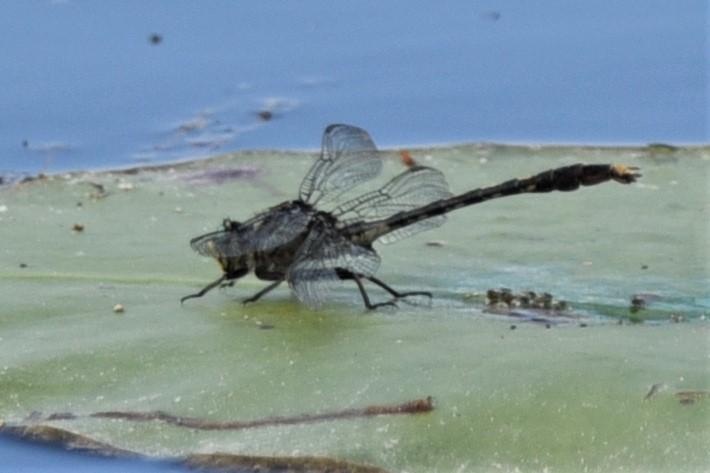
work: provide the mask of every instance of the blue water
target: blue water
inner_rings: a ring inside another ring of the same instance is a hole
[[[34,172],[124,165],[197,157],[222,151],[249,148],[317,148],[322,127],[331,122],[350,122],[367,128],[380,145],[475,141],[574,142],[595,143],[708,142],[706,0],[589,2],[580,0],[496,0],[440,2],[364,1],[334,4],[323,0],[300,2],[214,0],[210,2],[41,0],[6,0],[0,15],[0,131],[0,172]],[[268,110],[274,119],[264,122],[257,114]],[[149,41],[150,34],[159,34],[163,40],[157,45]]]
[[[197,157],[229,150],[252,148],[317,148],[322,128],[330,122],[349,122],[367,128],[380,146],[473,141],[619,143],[707,143],[710,137],[708,119],[707,4],[706,0],[589,2],[581,0],[499,0],[424,2],[362,0],[337,4],[323,0],[299,2],[213,0],[209,2],[159,1],[5,0],[0,9],[0,174],[123,166]],[[173,465],[98,459],[29,445],[0,436],[1,471],[176,471]],[[148,40],[151,34],[161,35],[158,45]],[[261,120],[259,112],[271,112],[271,120]]]
[[[82,455],[58,448],[33,445],[0,433],[0,458],[2,462],[0,466],[0,471],[10,473],[67,473],[84,472],[123,473],[128,471],[142,473],[173,473],[189,471],[172,462],[151,461],[136,459],[116,459],[90,455]]]

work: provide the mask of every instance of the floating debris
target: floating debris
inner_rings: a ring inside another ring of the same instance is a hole
[[[19,268],[23,269],[28,267],[29,266],[25,263],[20,263],[19,266]]]
[[[125,307],[121,304],[119,303],[114,305],[113,310],[114,313],[124,313],[125,311]]]
[[[274,116],[273,112],[269,110],[262,110],[258,112],[257,111],[257,115],[261,121],[267,122],[271,120],[275,117]]]
[[[662,389],[666,387],[667,386],[663,383],[656,383],[651,386],[651,387],[647,393],[644,397],[644,401],[650,400],[653,397],[659,393]]]
[[[215,150],[227,144],[235,138],[235,134],[231,132],[227,132],[223,133],[204,133],[198,137],[186,140],[186,144],[194,148],[209,148]]]
[[[159,45],[162,41],[163,39],[162,35],[156,33],[152,33],[149,37],[148,39],[151,45]]]
[[[480,17],[484,20],[495,22],[499,21],[502,16],[502,14],[498,11],[493,10],[489,10],[484,12],[480,14]]]
[[[506,288],[500,288],[499,290],[489,289],[486,294],[486,304],[490,307],[521,308],[528,309],[539,309],[548,311],[563,312],[569,309],[568,302],[561,300],[557,300],[549,293],[544,293],[538,294],[533,291],[526,291],[517,294]]]
[[[188,182],[205,185],[214,184],[221,184],[239,179],[251,179],[260,173],[260,168],[245,166],[232,169],[220,169],[210,170],[190,175],[185,178]]]
[[[255,323],[258,328],[262,330],[270,330],[275,328],[275,326],[271,324],[266,324],[260,321],[256,321]]]
[[[570,310],[569,304],[565,301],[555,299],[550,293],[537,293],[533,291],[526,291],[519,293],[514,293],[510,288],[502,288],[498,289],[489,289],[484,296],[477,293],[464,294],[464,299],[468,302],[482,301],[486,304],[485,312],[497,315],[516,317],[527,321],[544,323],[546,327],[550,328],[551,324],[558,323],[562,321],[569,322],[579,319]]]
[[[683,405],[691,405],[704,399],[710,399],[710,391],[706,390],[687,390],[685,391],[680,391],[675,393],[675,396],[679,403]]]
[[[206,112],[201,112],[193,118],[180,124],[177,129],[181,133],[190,133],[207,128],[211,124],[212,120],[210,114]]]
[[[64,153],[68,152],[73,151],[73,146],[70,144],[62,142],[48,142],[44,143],[30,144],[28,140],[25,140],[22,142],[23,148],[33,152],[47,154],[60,153]]]
[[[431,240],[429,241],[425,242],[426,246],[435,247],[441,247],[445,246],[447,242],[443,240]]]
[[[104,186],[101,184],[90,181],[86,183],[94,189],[88,194],[90,199],[95,200],[99,200],[105,198],[108,194]]]
[[[255,113],[258,119],[263,122],[267,122],[281,116],[286,113],[290,112],[298,107],[300,103],[298,100],[284,97],[265,97]]]
[[[84,231],[85,227],[84,225],[79,223],[75,223],[74,225],[73,223],[72,229],[75,233],[79,233]]]

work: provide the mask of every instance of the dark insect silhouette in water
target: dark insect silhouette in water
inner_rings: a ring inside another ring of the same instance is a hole
[[[196,293],[183,297],[181,301],[202,296],[217,286],[230,285],[251,271],[260,279],[272,283],[242,302],[256,301],[286,280],[297,298],[310,307],[318,307],[326,300],[329,289],[340,281],[354,281],[368,309],[394,304],[397,299],[416,295],[432,297],[427,291],[399,292],[374,276],[381,260],[372,246],[375,241],[388,243],[443,224],[445,213],[491,199],[525,193],[568,191],[613,180],[625,184],[636,181],[638,168],[619,165],[591,165],[577,164],[549,170],[530,177],[510,180],[494,186],[479,188],[453,197],[442,173],[434,168],[413,165],[378,189],[345,201],[342,194],[379,175],[383,163],[368,132],[354,126],[335,124],[327,127],[324,133],[321,153],[302,181],[297,199],[276,205],[243,222],[225,219],[222,229],[192,239],[190,245],[197,253],[216,259],[223,271],[222,276]],[[368,281],[389,293],[393,298],[385,302],[372,303],[364,286]]]

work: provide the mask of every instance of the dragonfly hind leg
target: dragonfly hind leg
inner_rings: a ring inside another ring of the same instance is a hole
[[[432,294],[427,291],[416,291],[400,292],[394,289],[379,279],[373,276],[367,276],[360,274],[354,273],[343,268],[338,268],[337,273],[340,279],[353,279],[357,285],[365,305],[368,310],[372,310],[384,306],[397,306],[396,301],[399,299],[410,296],[426,296],[431,298]],[[393,296],[392,300],[380,303],[372,304],[362,282],[363,278],[379,286]]]
[[[372,304],[364,287],[361,276],[353,273],[349,273],[349,278],[353,279],[357,285],[363,299],[364,304],[368,310],[373,310],[379,307],[390,306],[397,307],[396,302],[395,304],[394,300],[380,303]]]
[[[410,291],[400,292],[394,289],[390,286],[385,283],[381,280],[372,276],[370,276],[365,278],[379,286],[392,295],[394,299],[398,299],[410,296],[425,296],[431,299],[432,297],[432,293],[428,291]]]

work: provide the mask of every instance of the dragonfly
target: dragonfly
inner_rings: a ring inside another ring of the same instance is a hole
[[[286,281],[296,298],[308,307],[319,308],[327,301],[333,288],[344,281],[354,282],[367,309],[389,306],[411,296],[433,297],[429,291],[398,291],[375,276],[381,259],[373,247],[374,242],[388,244],[442,225],[448,212],[493,199],[525,193],[567,192],[610,181],[628,185],[640,177],[639,168],[617,164],[575,164],[548,170],[529,177],[512,179],[493,186],[479,188],[453,196],[443,173],[434,168],[415,164],[394,177],[378,189],[347,198],[354,188],[375,178],[382,172],[383,160],[370,135],[363,129],[347,124],[332,124],[325,128],[320,154],[301,182],[297,198],[271,207],[244,221],[224,219],[220,229],[191,239],[190,246],[199,254],[217,260],[223,274],[196,293],[185,296],[180,301],[201,297],[216,287],[232,286],[239,279],[252,272],[259,279],[271,283],[242,302],[253,303]],[[371,283],[389,293],[391,299],[373,304],[364,283]]]

